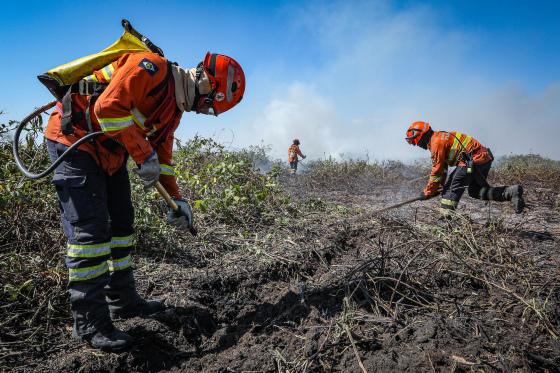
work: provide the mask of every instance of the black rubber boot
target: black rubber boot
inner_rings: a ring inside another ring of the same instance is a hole
[[[504,198],[511,201],[513,205],[515,211],[518,215],[523,212],[525,206],[525,202],[523,196],[523,190],[522,186],[518,185],[513,185],[506,188],[504,192]]]
[[[120,320],[135,317],[146,317],[165,310],[164,302],[157,300],[152,300],[146,301],[137,293],[134,280],[133,273],[131,269],[116,271],[111,274],[109,284],[107,288],[107,299],[111,320]]]
[[[151,300],[147,301],[143,299],[138,296],[138,302],[121,308],[110,308],[110,316],[112,320],[121,320],[136,317],[148,317],[164,310],[165,309],[164,302],[157,300]]]
[[[474,197],[483,200],[487,200],[501,202],[506,200],[504,197],[504,192],[505,194],[506,187],[500,186],[502,187],[484,187],[480,189],[478,197],[472,196]]]
[[[91,347],[97,349],[108,352],[120,352],[129,348],[134,342],[133,338],[129,335],[115,328],[111,325],[106,327],[102,330],[100,330],[88,335],[79,336],[73,332],[73,337],[78,340],[88,342]]]
[[[71,281],[68,286],[68,290],[70,297],[70,302],[73,318],[73,336],[80,340],[83,336],[90,336],[101,330],[109,330],[113,328],[110,318],[108,305],[106,301],[106,296],[105,287],[110,279],[108,273],[101,276],[91,279],[83,281]]]

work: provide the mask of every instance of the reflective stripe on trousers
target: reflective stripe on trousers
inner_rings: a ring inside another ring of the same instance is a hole
[[[68,291],[74,322],[74,332],[80,336],[86,336],[111,325],[106,297],[107,292],[106,287],[116,286],[127,287],[133,286],[131,275],[111,280],[109,264],[108,260],[112,260],[112,266],[118,260],[117,267],[130,270],[130,252],[134,244],[133,220],[134,216],[126,162],[112,175],[106,175],[88,153],[78,150],[64,160],[55,171],[53,178],[60,205],[62,226],[68,241],[66,260],[69,273]],[[47,140],[47,147],[51,161],[57,158],[68,148],[63,145]],[[127,273],[127,271],[118,271],[117,273]]]
[[[458,204],[458,201],[454,201],[449,199],[442,198],[441,201],[441,207],[445,209],[449,209],[454,210]]]
[[[112,237],[111,244],[111,248],[124,247],[133,246],[135,243],[135,235],[133,234],[131,235],[120,237]]]
[[[470,196],[479,199],[487,199],[482,191],[489,188],[486,178],[491,167],[491,161],[483,164],[475,165],[473,172],[469,173],[466,167],[456,167],[449,176],[444,186],[442,193],[441,207],[445,209],[455,209],[462,196],[467,189]]]
[[[112,271],[123,270],[129,268],[131,265],[131,259],[130,255],[128,255],[122,258],[109,260],[108,263],[109,270]]]
[[[70,282],[90,280],[102,276],[109,271],[108,259],[118,260],[118,264],[112,267],[117,268],[130,268],[130,260],[120,260],[125,257],[129,258],[135,241],[133,230],[133,210],[130,193],[130,184],[125,164],[114,174],[110,176],[101,171],[96,163],[87,152],[77,151],[70,157],[66,158],[56,170],[53,177],[60,203],[62,224],[68,240],[66,262],[69,272]],[[51,159],[56,158],[68,148],[63,145],[48,140],[47,145]]]
[[[95,278],[101,276],[109,271],[109,267],[106,261],[103,262],[95,266],[86,267],[80,268],[69,268],[69,281],[83,281]]]

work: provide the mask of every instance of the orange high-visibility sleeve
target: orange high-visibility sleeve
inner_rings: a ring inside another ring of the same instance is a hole
[[[99,70],[94,71],[92,74],[82,78],[86,81],[90,81],[102,83],[109,83],[115,70],[119,65],[117,60],[105,66]]]
[[[169,134],[165,141],[158,146],[152,143],[152,146],[156,148],[160,165],[160,176],[159,180],[169,194],[176,199],[183,199],[178,187],[176,177],[176,172],[173,166],[172,159],[172,154],[174,139],[173,134]]]
[[[108,85],[104,92],[99,96],[94,109],[96,118],[102,130],[108,135],[121,143],[137,164],[142,164],[153,153],[153,149],[146,137],[145,131],[135,121],[135,113],[145,111],[147,106],[154,106],[153,98],[148,97],[148,93],[166,76],[167,69],[166,60],[153,54],[145,53],[129,54],[121,57],[116,63],[116,67]],[[150,69],[144,66],[145,60]]]
[[[424,194],[427,196],[437,195],[441,186],[445,181],[448,166],[447,163],[447,149],[446,145],[448,134],[444,132],[435,132],[432,137],[428,146],[431,152],[432,166],[428,182],[424,190]]]

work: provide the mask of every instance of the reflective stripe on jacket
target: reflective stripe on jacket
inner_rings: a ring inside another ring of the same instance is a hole
[[[162,169],[160,180],[168,192],[175,198],[181,198],[172,167],[172,153],[174,138],[173,134],[182,114],[178,109],[155,120],[151,116],[160,108],[171,93],[175,102],[173,90],[163,89],[153,92],[167,78],[168,60],[154,53],[143,52],[124,55],[112,63],[84,78],[88,81],[93,81],[109,84],[90,110],[91,123],[94,131],[102,130],[107,136],[96,137],[97,147],[90,143],[82,144],[79,149],[89,153],[106,173],[112,174],[118,170],[126,158],[126,153],[130,154],[135,163],[142,164],[152,153],[155,147]],[[45,134],[46,138],[69,146],[88,133],[83,123],[74,127],[74,134],[64,135],[61,130],[61,107],[59,102],[58,108],[51,114]],[[72,97],[73,112],[84,112],[88,104],[88,97],[75,94]],[[109,137],[123,146],[106,147],[101,144]],[[171,78],[166,85],[173,84]],[[148,124],[147,118],[153,119]]]
[[[465,153],[471,154],[475,165],[485,163],[493,159],[492,158],[487,148],[481,145],[482,144],[472,137],[456,131],[447,132],[443,131],[434,132],[427,146],[431,153],[432,167],[428,183],[423,192],[428,196],[437,194],[442,185],[445,181],[448,167],[459,166],[463,167],[466,166],[463,155]]]

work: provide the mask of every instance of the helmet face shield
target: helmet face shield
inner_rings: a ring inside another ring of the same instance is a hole
[[[233,100],[233,94],[236,89],[236,84],[234,81],[234,77],[235,71],[234,67],[230,64],[228,66],[227,82],[226,91],[226,98],[227,102],[232,102]]]
[[[414,141],[420,134],[418,130],[413,129],[408,131],[407,132],[405,140],[410,144],[415,146],[415,142]]]
[[[420,141],[424,134],[425,134],[432,130],[429,124],[430,123],[418,121],[413,123],[409,127],[406,133],[405,139],[409,144],[413,145],[417,145]]]

